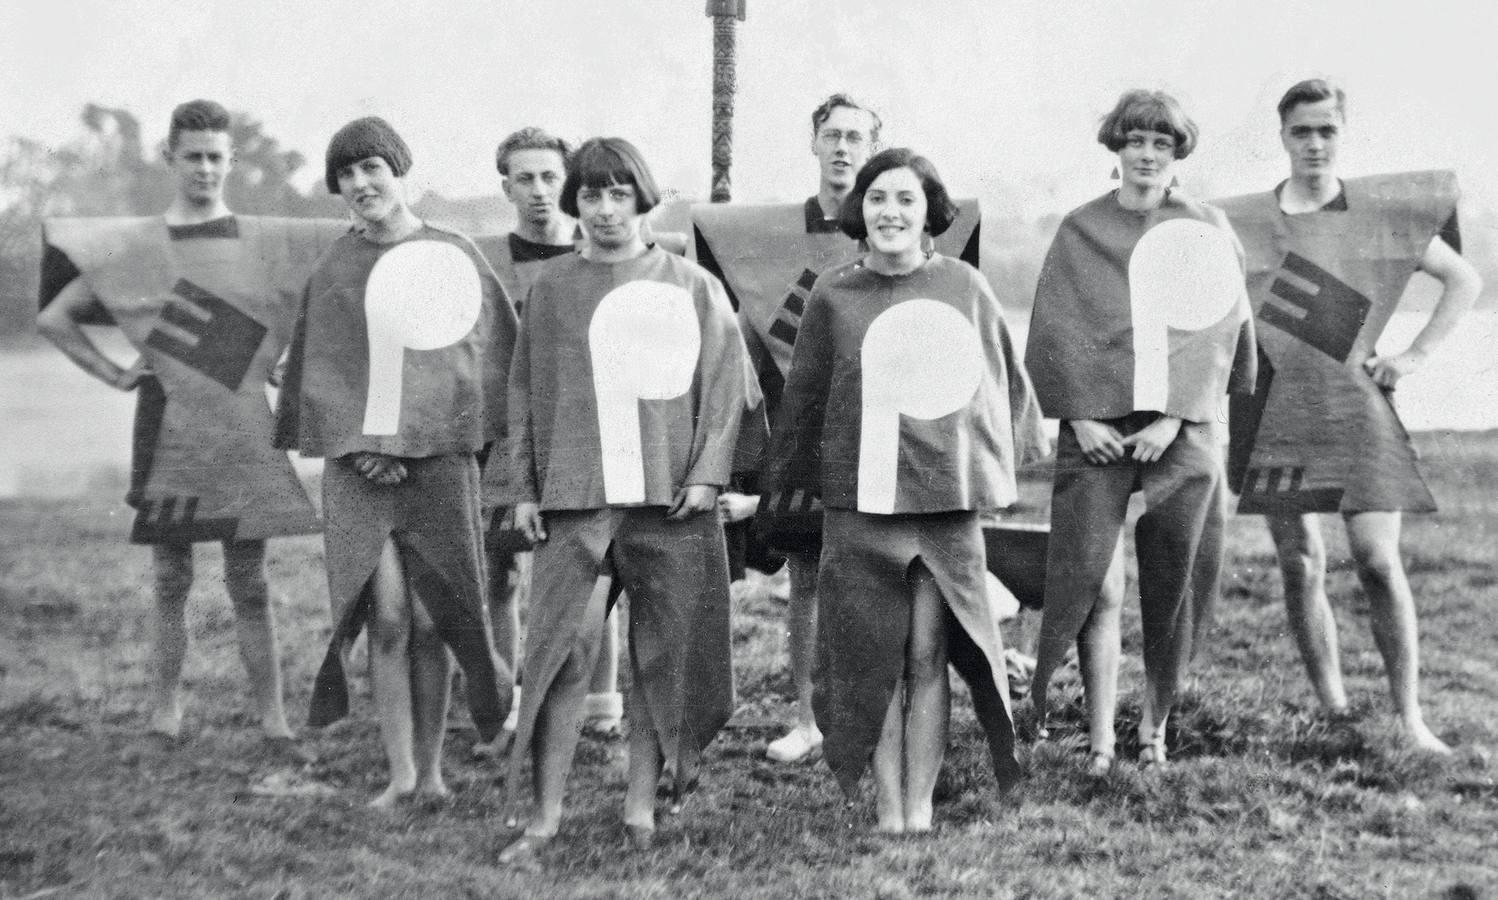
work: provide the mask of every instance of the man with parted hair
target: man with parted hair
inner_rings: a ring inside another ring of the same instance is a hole
[[[133,219],[50,219],[46,224],[39,331],[85,371],[114,388],[137,393],[130,491],[126,501],[138,510],[131,541],[152,545],[157,619],[150,732],[176,739],[182,722],[180,676],[187,645],[185,606],[193,580],[193,543],[213,540],[223,546],[225,585],[234,608],[241,655],[248,676],[256,714],[267,739],[287,754],[305,756],[294,744],[283,712],[276,643],[265,573],[266,537],[317,531],[316,517],[285,455],[270,447],[271,425],[264,389],[273,365],[290,336],[298,284],[322,249],[345,227],[341,223],[234,216],[224,200],[225,182],[233,163],[229,113],[216,101],[192,100],[174,109],[163,159],[174,178],[175,196],[162,216]],[[80,326],[91,323],[117,323],[141,355],[136,364],[122,369],[100,352]]]
[[[1431,512],[1436,506],[1416,467],[1416,453],[1391,401],[1398,381],[1419,368],[1455,327],[1482,289],[1479,275],[1460,255],[1456,180],[1450,171],[1401,173],[1344,180],[1338,177],[1338,148],[1347,123],[1345,92],[1325,79],[1313,78],[1293,84],[1277,105],[1281,143],[1288,157],[1290,177],[1273,190],[1221,202],[1248,251],[1248,285],[1258,320],[1261,360],[1254,396],[1234,404],[1231,478],[1241,493],[1239,513],[1264,513],[1277,549],[1291,628],[1320,702],[1330,712],[1346,711],[1335,623],[1325,590],[1326,552],[1316,512],[1340,512],[1360,582],[1369,601],[1372,632],[1384,662],[1396,710],[1411,745],[1444,754],[1450,748],[1426,726],[1418,699],[1418,656],[1415,605],[1398,546],[1402,511]],[[1415,271],[1423,271],[1442,284],[1441,298],[1427,323],[1408,347],[1399,353],[1379,354],[1374,347]]]

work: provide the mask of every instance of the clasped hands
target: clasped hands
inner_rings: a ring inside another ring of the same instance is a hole
[[[1162,416],[1143,429],[1126,437],[1115,427],[1105,422],[1094,420],[1069,420],[1083,456],[1089,462],[1096,465],[1112,463],[1131,455],[1138,462],[1151,463],[1159,460],[1178,434],[1182,423],[1180,417]]]

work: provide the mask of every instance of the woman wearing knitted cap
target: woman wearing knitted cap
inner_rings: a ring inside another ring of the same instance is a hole
[[[446,796],[440,761],[449,686],[448,647],[466,672],[469,710],[485,741],[495,737],[508,711],[512,676],[495,655],[485,608],[476,451],[502,432],[504,384],[516,330],[516,313],[488,264],[465,236],[421,222],[408,207],[403,177],[411,166],[410,150],[388,122],[367,116],[337,131],[326,153],[328,190],[342,196],[362,230],[345,235],[324,255],[306,288],[278,413],[278,445],[328,459],[323,479],[326,557],[335,632],[314,688],[309,724],[324,725],[348,714],[348,696],[342,665],[343,648],[368,624],[372,682],[392,780],[371,805],[386,807],[413,791]]]

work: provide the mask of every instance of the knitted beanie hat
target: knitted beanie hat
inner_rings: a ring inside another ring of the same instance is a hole
[[[403,177],[413,164],[410,149],[389,123],[377,116],[368,116],[353,120],[344,126],[332,137],[326,153],[325,181],[330,194],[339,194],[337,170],[364,159],[377,156],[385,160],[396,177]]]

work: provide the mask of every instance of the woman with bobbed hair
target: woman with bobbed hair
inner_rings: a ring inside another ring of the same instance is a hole
[[[1114,715],[1120,647],[1121,535],[1130,496],[1141,491],[1146,505],[1135,531],[1147,685],[1139,731],[1141,763],[1164,764],[1166,720],[1218,581],[1222,559],[1224,477],[1220,441],[1213,427],[1225,392],[1250,393],[1255,378],[1255,348],[1242,267],[1242,252],[1223,212],[1184,196],[1175,186],[1175,164],[1196,149],[1198,129],[1173,96],[1155,90],[1126,91],[1101,123],[1097,140],[1117,156],[1119,187],[1067,214],[1058,231],[1040,275],[1025,361],[1046,415],[1060,420],[1044,610],[1031,695],[1043,735],[1049,679],[1073,641],[1078,641],[1089,714],[1093,773],[1106,773],[1114,761]]]
[[[787,377],[768,472],[770,485],[818,494],[826,508],[819,586],[819,619],[814,705],[829,766],[850,796],[872,759],[876,783],[878,830],[886,832],[927,831],[932,825],[932,792],[946,743],[949,709],[948,662],[967,679],[1002,785],[1018,778],[1001,639],[985,586],[985,557],[977,513],[1014,502],[1016,465],[1045,451],[1036,401],[1016,358],[998,303],[977,270],[929,250],[930,238],[945,231],[958,213],[935,169],[926,158],[897,147],[869,160],[841,208],[841,228],[867,244],[865,255],[822,273],[810,293]]]

